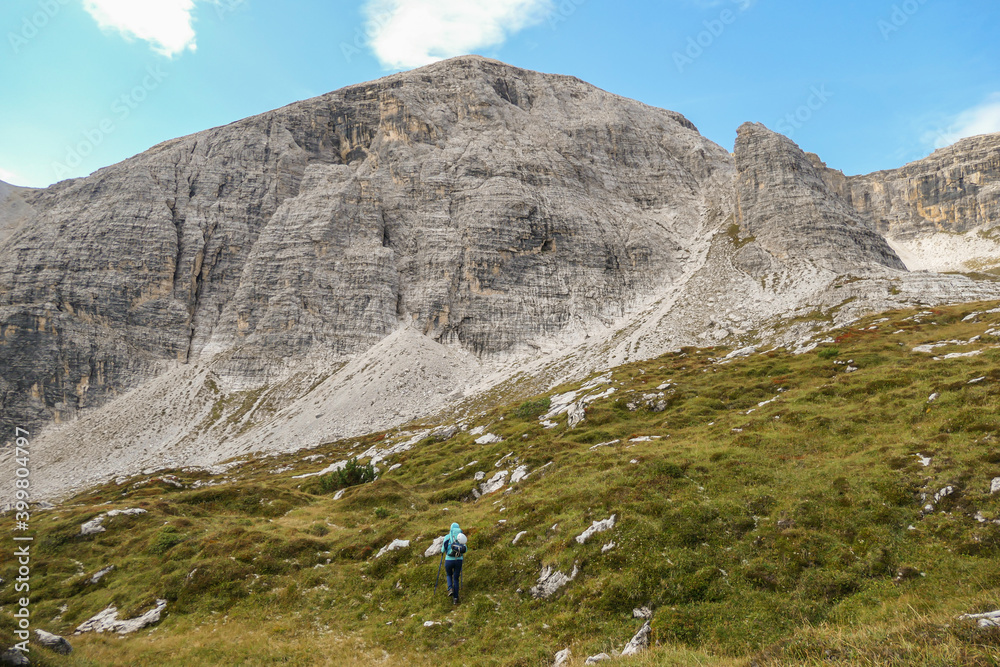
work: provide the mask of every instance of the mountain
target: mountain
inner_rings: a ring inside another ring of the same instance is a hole
[[[741,127],[734,155],[702,137],[684,116],[610,94],[572,77],[540,74],[471,55],[354,86],[159,145],[126,161],[48,188],[0,193],[0,386],[0,424],[42,429],[36,472],[40,492],[55,494],[101,479],[167,465],[207,465],[246,451],[285,451],[382,429],[443,410],[474,411],[491,400],[525,395],[627,361],[652,358],[687,344],[798,345],[815,329],[893,307],[999,298],[1000,285],[990,277],[908,272],[907,263],[954,239],[956,231],[986,251],[980,264],[942,267],[941,271],[985,271],[996,257],[998,135],[969,140],[900,170],[848,178],[759,124]]]

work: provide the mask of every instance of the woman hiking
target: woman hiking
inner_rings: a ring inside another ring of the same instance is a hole
[[[442,552],[445,556],[445,568],[448,593],[452,598],[454,606],[459,603],[459,590],[464,554],[467,550],[467,538],[461,531],[459,523],[452,523],[451,528],[442,545]]]

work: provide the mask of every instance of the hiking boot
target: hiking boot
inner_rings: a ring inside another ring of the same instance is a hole
[[[447,591],[447,595],[451,597],[454,597],[452,588],[448,586]]]
[[[453,605],[458,605],[459,603],[459,599],[458,597],[454,597],[452,598],[453,602]]]

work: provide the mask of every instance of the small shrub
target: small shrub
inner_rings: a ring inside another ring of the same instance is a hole
[[[550,408],[550,400],[547,396],[526,401],[513,410],[509,415],[513,418],[527,420],[532,420],[536,419],[547,412]]]
[[[375,508],[374,513],[377,518],[382,519],[388,518],[390,515],[390,511],[384,507],[378,506],[380,507]]]
[[[320,522],[316,522],[307,527],[304,532],[308,534],[320,537],[327,535],[330,531],[329,527],[324,523]]]
[[[171,525],[167,525],[160,529],[150,543],[149,550],[152,554],[161,555],[171,548],[183,541],[184,537],[178,533],[177,529]]]
[[[840,349],[836,347],[825,347],[817,351],[817,356],[821,359],[827,360],[837,358],[840,354]]]
[[[359,464],[357,459],[350,459],[343,468],[323,476],[319,478],[318,493],[331,493],[346,488],[374,481],[376,476],[373,464]]]

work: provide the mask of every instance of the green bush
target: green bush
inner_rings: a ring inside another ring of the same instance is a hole
[[[535,420],[550,409],[550,400],[547,396],[526,401],[513,410],[510,415],[513,418],[528,420]]]
[[[371,463],[362,465],[358,463],[357,459],[350,459],[342,469],[330,473],[319,478],[318,493],[331,493],[346,488],[374,481],[376,476],[374,467]]]
[[[817,356],[821,359],[827,360],[835,358],[840,355],[840,349],[836,347],[825,347],[827,348],[822,348],[817,351]]]

